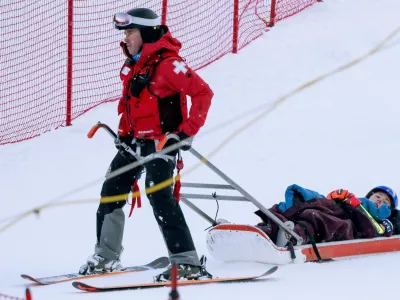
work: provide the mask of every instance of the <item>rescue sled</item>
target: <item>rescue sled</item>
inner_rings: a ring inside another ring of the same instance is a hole
[[[400,251],[400,210],[394,210],[390,219],[394,226],[395,235],[391,237],[380,237],[369,239],[357,239],[353,240],[302,245],[302,239],[296,233],[289,229],[267,209],[259,202],[197,152],[192,150],[192,154],[198,158],[219,176],[226,181],[229,185],[218,185],[194,183],[182,183],[182,187],[201,188],[211,188],[229,190],[236,190],[242,196],[225,196],[220,193],[216,196],[216,191],[212,195],[186,194],[181,194],[181,201],[188,205],[206,220],[210,222],[213,226],[207,233],[206,241],[209,252],[215,259],[226,262],[244,261],[274,264],[284,264],[328,260],[372,254]],[[221,200],[234,201],[247,201],[252,203],[257,207],[290,236],[297,240],[299,246],[291,245],[287,247],[277,247],[266,233],[256,226],[227,223],[222,224],[208,216],[187,199],[197,199],[210,199],[217,198]]]
[[[229,224],[220,224],[210,229],[207,234],[206,240],[208,249],[211,255],[217,260],[227,262],[236,262],[241,261],[267,263],[268,264],[280,264],[299,263],[315,261],[319,260],[311,244],[297,246],[293,246],[293,252],[291,253],[290,249],[276,246],[271,240],[266,233],[257,227],[248,225]],[[316,244],[320,255],[323,260],[337,259],[342,258],[363,255],[400,251],[400,235],[395,235],[391,237],[382,237],[370,239],[357,239],[346,241],[322,243]]]
[[[240,196],[225,195],[215,192],[207,194],[180,193],[177,199],[193,210],[212,225],[207,234],[206,241],[209,252],[217,260],[228,262],[240,261],[257,262],[272,264],[283,264],[308,262],[320,260],[327,260],[364,255],[400,251],[400,210],[394,210],[391,218],[394,228],[395,235],[391,237],[383,237],[368,239],[357,239],[337,242],[319,243],[313,245],[307,244],[303,245],[303,239],[296,232],[285,226],[283,222],[251,195],[193,148],[188,151],[224,180],[226,184],[189,183],[182,182],[180,186],[188,188],[197,188],[219,190],[227,190],[239,192]],[[265,232],[256,226],[235,224],[230,223],[225,220],[221,222],[217,219],[213,219],[187,199],[202,199],[230,201],[244,201],[252,203],[284,232],[290,241],[288,247],[279,247],[275,245]],[[157,153],[142,157],[137,157],[137,162],[131,164],[130,168],[138,166],[157,158],[161,154],[177,149],[181,146],[177,143],[164,149],[161,146]],[[89,133],[87,137],[91,138],[99,128],[105,129],[114,140],[118,136],[105,124],[98,122]],[[164,145],[169,138],[179,139],[175,134],[166,135],[159,143]],[[128,145],[122,144],[126,152],[136,157]],[[297,243],[292,243],[293,239]]]

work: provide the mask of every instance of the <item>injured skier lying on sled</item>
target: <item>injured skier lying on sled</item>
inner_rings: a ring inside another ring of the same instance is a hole
[[[290,185],[285,192],[285,201],[275,205],[269,209],[272,213],[303,239],[303,244],[341,241],[362,238],[373,238],[379,236],[390,236],[399,230],[400,217],[397,209],[398,201],[397,194],[391,189],[385,186],[378,186],[367,193],[366,197],[359,198],[345,189],[334,190],[325,197],[317,192],[295,185]],[[260,210],[255,212],[263,221],[255,226],[263,230],[278,247],[285,247],[288,241],[286,233]]]
[[[228,262],[239,261],[247,261],[274,264],[284,264],[297,262],[320,261],[350,256],[400,251],[400,211],[396,209],[398,202],[398,197],[393,190],[385,186],[380,186],[373,189],[364,197],[358,198],[347,190],[342,189],[333,191],[325,197],[319,193],[296,185],[292,185],[287,188],[285,195],[285,201],[275,205],[263,212],[260,210],[255,212],[263,221],[254,226],[222,222],[211,228],[207,234],[207,247],[210,253],[215,259]]]

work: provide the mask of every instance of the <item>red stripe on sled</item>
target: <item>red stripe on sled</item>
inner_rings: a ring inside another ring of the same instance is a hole
[[[396,251],[400,251],[400,236],[394,236],[390,238],[377,238],[369,240],[362,240],[358,241],[356,240],[340,242],[327,243],[321,244],[317,244],[318,249],[320,254],[323,259],[337,258],[342,257],[361,255],[391,252]],[[317,259],[316,255],[311,247],[306,248],[302,249],[302,253],[306,256],[306,261],[316,261]]]

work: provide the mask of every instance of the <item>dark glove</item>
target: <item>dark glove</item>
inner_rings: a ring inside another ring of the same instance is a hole
[[[327,195],[327,198],[333,200],[346,203],[352,205],[350,206],[356,207],[362,203],[354,194],[348,192],[348,190],[343,189],[339,189],[333,191]]]
[[[149,71],[147,70],[145,74],[140,74],[135,76],[130,82],[130,91],[132,96],[138,98],[139,98],[140,95],[142,91],[150,81]]]
[[[392,223],[387,219],[384,219],[380,225],[384,231],[383,235],[387,237],[388,237],[392,236],[394,228]]]
[[[192,146],[192,142],[194,138],[193,136],[189,136],[183,132],[179,132],[177,135],[179,136],[181,143],[182,146],[179,148],[182,149],[184,151],[188,151],[191,147]]]

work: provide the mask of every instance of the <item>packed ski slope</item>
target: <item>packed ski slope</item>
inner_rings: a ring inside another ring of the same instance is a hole
[[[282,199],[287,186],[294,183],[325,193],[335,188],[345,187],[362,196],[373,186],[385,184],[400,192],[398,177],[400,145],[398,133],[400,128],[399,103],[400,36],[397,36],[380,51],[366,60],[291,97],[256,123],[223,145],[222,149],[210,157],[211,161],[267,207]],[[79,205],[68,205],[43,210],[38,216],[31,215],[0,234],[0,293],[23,298],[25,281],[19,277],[21,273],[44,276],[76,271],[92,252],[95,241],[95,219],[98,195],[106,169],[115,152],[112,141],[105,132],[100,132],[90,141],[86,136],[88,129],[99,120],[113,127],[117,125],[116,102],[99,107],[75,121],[73,126],[55,131],[26,142],[0,147],[1,227],[11,217],[49,202],[92,200]],[[195,140],[194,147],[206,157],[213,152],[227,136],[241,128],[262,110],[271,107],[278,98],[306,82],[365,54],[399,26],[400,3],[396,0],[326,0],[277,25],[236,55],[229,55],[199,72],[213,89],[215,96],[206,125]],[[393,253],[322,264],[284,265],[267,280],[249,283],[184,287],[180,289],[181,298],[186,300],[209,299],[323,299],[328,300],[361,298],[366,299],[387,299],[394,296],[399,283],[400,253]],[[143,198],[143,208],[135,210],[131,218],[127,219],[122,260],[125,265],[143,264],[167,253],[147,200]],[[168,288],[83,295],[68,283],[32,288],[33,299],[167,299]],[[208,270],[216,276],[255,275],[264,272],[269,266],[252,263],[223,264],[209,257]],[[219,216],[236,223],[257,224],[258,218],[252,213],[256,208],[249,203],[221,202]],[[207,254],[204,231],[210,225],[182,204],[199,253]],[[88,279],[86,283],[103,285],[150,282],[155,271],[98,279]],[[202,166],[184,175],[183,181],[224,183],[206,167]],[[196,200],[196,204],[213,217],[216,209],[215,201]],[[198,163],[189,153],[184,156],[186,171]]]

